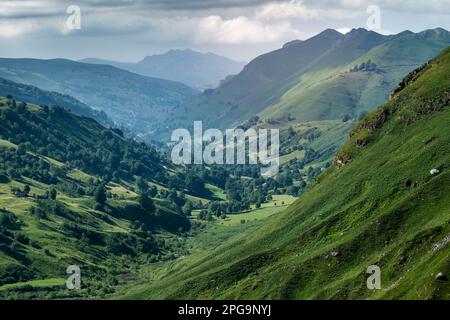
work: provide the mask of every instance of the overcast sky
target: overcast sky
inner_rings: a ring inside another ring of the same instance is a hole
[[[377,5],[381,10],[380,33],[397,33],[407,29],[415,32],[438,27],[450,29],[450,0],[274,0],[109,0],[0,0],[0,57],[66,58],[77,59],[92,57],[129,61],[138,61],[145,56],[177,48],[189,48],[203,52],[212,52],[240,60],[248,61],[260,54],[280,47],[283,43],[295,39],[305,39],[327,28],[334,28],[344,32],[350,28],[361,27],[367,28],[367,20],[374,12],[366,13],[370,5]],[[67,26],[67,9],[71,4],[81,8],[81,29],[70,30]]]

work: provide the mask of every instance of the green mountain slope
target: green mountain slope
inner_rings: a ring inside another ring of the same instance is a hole
[[[74,98],[68,95],[63,95],[56,92],[50,92],[42,90],[36,87],[17,83],[4,79],[0,78],[0,96],[6,96],[10,95],[21,101],[27,101],[34,104],[52,106],[64,106],[75,114],[92,118],[104,124],[109,124],[110,122],[105,113],[93,109]]]
[[[356,59],[339,65],[335,64],[332,72],[325,72],[318,74],[314,71],[302,75],[298,80],[298,84],[284,94],[280,101],[262,112],[261,118],[272,118],[286,121],[288,116],[295,118],[297,122],[340,119],[347,114],[354,117],[363,112],[369,111],[387,99],[390,92],[401,79],[412,70],[434,57],[450,44],[450,33],[442,29],[435,29],[416,34],[410,33],[403,33],[386,42],[382,43]],[[358,66],[369,61],[377,66],[369,70],[362,70],[355,72],[348,72],[352,67]],[[333,53],[327,53],[330,61],[334,61],[331,57],[341,56],[341,54]]]
[[[183,252],[176,239],[190,228],[190,222],[179,208],[186,200],[183,196],[175,194],[165,198],[161,196],[170,176],[174,174],[176,169],[166,162],[154,149],[123,137],[122,131],[106,129],[93,119],[77,116],[60,107],[49,108],[25,103],[9,98],[0,98],[0,299],[30,298],[101,297],[113,291],[121,273],[129,273],[140,264],[170,259]],[[79,265],[83,273],[83,290],[74,294],[65,289],[66,269],[70,265]],[[183,173],[179,171],[178,176],[183,178]]]
[[[184,104],[178,113],[174,113],[171,123],[175,127],[184,127],[194,120],[202,119],[206,126],[224,128],[238,125],[257,115],[260,123],[276,123],[280,128],[308,121],[339,120],[345,115],[355,118],[362,112],[369,111],[384,101],[394,87],[407,73],[435,56],[450,44],[450,33],[442,29],[429,30],[420,33],[404,32],[396,35],[386,36],[362,29],[354,29],[345,36],[333,30],[327,30],[308,40],[294,42],[278,50],[258,57],[247,65],[242,72],[215,90],[208,91]],[[348,72],[355,66],[369,61],[377,67],[356,72]]]
[[[189,259],[189,263],[180,260],[156,272],[157,280],[129,290],[125,298],[212,298],[309,299],[450,299],[450,285],[448,281],[435,279],[438,273],[450,275],[450,209],[448,205],[450,198],[450,134],[448,129],[450,119],[450,52],[450,47],[420,71],[410,75],[404,82],[408,85],[387,102],[363,119],[352,132],[348,141],[337,154],[335,164],[318,178],[314,186],[283,213],[250,236],[226,243],[211,252]],[[381,268],[382,290],[368,290],[366,269],[373,264]],[[437,169],[439,173],[430,174],[431,169]]]
[[[327,30],[306,41],[296,43],[258,57],[248,64],[242,72],[213,91],[209,90],[202,95],[193,99],[183,106],[182,112],[174,115],[174,125],[184,121],[188,122],[194,119],[203,119],[209,126],[226,127],[239,120],[243,121],[248,119],[268,105],[276,101],[285,90],[284,86],[288,85],[290,77],[305,68],[318,56],[332,47],[343,35],[333,30]]]
[[[118,124],[137,133],[146,132],[151,125],[160,122],[161,118],[169,111],[175,108],[197,93],[194,90],[183,84],[161,79],[150,78],[135,74],[109,66],[86,64],[62,59],[48,60],[26,59],[0,59],[0,77],[17,82],[35,86],[41,89],[70,95],[96,109],[104,111]]]
[[[98,59],[87,59],[81,60],[81,62],[99,64],[106,64],[146,76],[164,79],[180,82],[198,89],[205,89],[218,86],[221,80],[225,79],[227,76],[239,73],[245,65],[245,63],[236,61],[211,53],[201,53],[190,50],[171,50],[166,53],[144,57],[143,60],[136,63],[123,63]]]

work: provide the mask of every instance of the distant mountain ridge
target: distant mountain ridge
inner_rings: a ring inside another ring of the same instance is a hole
[[[147,77],[106,65],[97,65],[82,63],[64,59],[41,60],[37,59],[10,59],[0,58],[0,77],[19,83],[35,86],[43,90],[67,94],[96,109],[104,111],[116,124],[136,134],[149,131],[154,123],[159,123],[162,116],[166,114],[171,108],[176,108],[196,94],[195,90],[181,83],[165,80]]]
[[[103,64],[110,65],[142,75],[164,79],[180,82],[197,89],[205,89],[215,87],[219,85],[221,80],[225,79],[227,76],[239,73],[245,65],[245,62],[238,62],[222,56],[217,55],[213,53],[202,53],[187,49],[185,50],[171,50],[163,54],[148,56],[136,63],[127,63],[91,58],[80,60],[80,62],[96,64]]]
[[[338,119],[347,114],[354,116],[363,111],[369,111],[386,99],[393,88],[408,72],[435,56],[450,44],[450,33],[443,29],[429,30],[415,34],[407,31],[394,35],[385,36],[359,27],[344,35],[332,29],[328,29],[313,37],[304,41],[293,41],[279,49],[256,58],[247,65],[242,72],[211,92],[196,97],[182,106],[181,111],[173,115],[171,123],[178,127],[197,119],[203,119],[206,126],[223,128],[238,125],[256,115],[263,121],[275,122],[282,126],[305,121],[330,120]],[[383,73],[366,72],[349,74],[349,68],[372,59]],[[379,53],[384,50],[384,54]]]
[[[27,101],[34,104],[41,105],[46,105],[50,107],[55,106],[62,106],[77,115],[93,118],[103,124],[110,124],[111,121],[103,111],[98,111],[91,108],[85,104],[68,95],[64,95],[54,92],[45,91],[33,86],[17,83],[1,78],[0,79],[0,96],[6,96],[11,95],[16,99],[22,101]]]
[[[363,112],[370,111],[376,106],[387,100],[390,92],[401,79],[412,70],[426,62],[450,44],[450,33],[437,30],[431,30],[415,34],[410,32],[404,32],[398,35],[388,36],[388,40],[372,48],[353,60],[347,58],[351,53],[346,51],[350,48],[348,44],[338,46],[315,62],[308,71],[296,79],[297,84],[284,93],[283,97],[276,103],[265,109],[261,116],[265,118],[277,119],[282,122],[288,115],[295,118],[297,122],[316,120],[323,120],[338,119],[347,114],[354,117]],[[372,71],[347,72],[355,66],[359,66],[370,61],[378,67]],[[341,64],[335,62],[336,57],[342,57]],[[327,69],[332,69],[328,73]]]

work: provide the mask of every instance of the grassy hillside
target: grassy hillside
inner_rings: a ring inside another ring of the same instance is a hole
[[[450,44],[450,33],[442,29],[437,29],[416,34],[410,33],[404,33],[384,42],[365,53],[340,65],[336,63],[326,70],[321,67],[322,72],[312,71],[300,76],[297,80],[297,84],[284,94],[280,101],[262,112],[260,116],[263,119],[271,118],[286,122],[288,117],[295,118],[295,122],[341,119],[345,115],[355,117],[364,112],[369,111],[385,101],[395,86],[412,70],[434,57]],[[348,72],[352,68],[368,61],[377,66],[369,70],[360,70],[356,72]],[[340,57],[341,53],[334,52],[325,54],[328,60],[333,61],[332,57]],[[323,62],[319,62],[323,66],[331,63]],[[345,45],[347,53],[349,49]]]
[[[303,299],[450,299],[450,282],[434,279],[438,273],[450,274],[448,237],[450,233],[450,173],[450,135],[448,129],[450,121],[450,49],[446,49],[441,55],[424,68],[418,76],[408,77],[409,85],[401,91],[389,102],[381,106],[362,120],[352,132],[350,138],[337,155],[335,164],[318,178],[316,184],[297,201],[276,218],[246,237],[184,263],[180,262],[167,270],[159,272],[157,280],[128,290],[124,298],[173,298],[182,299],[197,298],[216,299],[220,298]],[[382,290],[368,290],[366,286],[366,270],[371,264],[381,267]],[[429,174],[432,168],[439,169],[439,174]]]
[[[113,292],[123,273],[133,274],[138,266],[146,263],[171,259],[185,252],[179,237],[190,230],[191,224],[180,208],[187,200],[180,192],[190,191],[171,187],[170,198],[150,185],[166,186],[174,169],[152,148],[124,138],[120,131],[107,129],[92,119],[75,115],[59,107],[48,108],[26,103],[9,98],[0,98],[0,299],[33,298],[100,297]],[[73,293],[65,289],[64,282],[67,277],[65,270],[70,265],[79,265],[83,271],[83,290]]]
[[[374,108],[388,99],[389,94],[406,74],[437,55],[442,50],[450,44],[450,36],[448,31],[441,29],[436,29],[415,34],[410,32],[406,32],[390,37],[385,41],[350,62],[357,54],[358,50],[352,47],[355,36],[368,38],[378,42],[384,39],[363,30],[352,31],[356,35],[349,37],[343,41],[346,45],[337,46],[320,57],[309,66],[308,70],[295,79],[295,85],[282,96],[278,102],[266,108],[257,115],[260,125],[272,125],[279,128],[296,127],[312,121],[319,127],[326,128],[319,131],[320,136],[313,141],[307,141],[301,144],[305,148],[313,149],[317,154],[316,159],[311,159],[314,166],[325,160],[330,160],[334,153],[342,144],[345,137],[358,120]],[[345,119],[341,127],[330,125],[330,121],[339,121]],[[298,149],[298,144],[288,147]]]
[[[185,116],[189,120],[196,117],[201,118],[210,126],[224,127],[238,124],[248,119],[271,105],[276,104],[288,90],[300,82],[299,77],[304,74],[329,72],[356,59],[371,49],[393,38],[361,29],[354,30],[345,36],[334,30],[329,29],[305,41],[299,41],[286,45],[282,48],[257,57],[246,66],[242,72],[213,91],[208,91],[184,105],[188,112],[177,117],[181,122]],[[317,118],[311,120],[321,120]]]
[[[182,113],[174,113],[173,126],[191,122],[194,119],[202,119],[209,126],[215,126],[221,128],[225,128],[236,122],[247,120],[266,106],[274,103],[287,88],[289,78],[304,69],[318,56],[332,47],[343,36],[335,30],[327,30],[308,40],[294,44],[258,57],[248,64],[242,72],[216,89],[205,91],[203,95],[196,97],[184,105]]]
[[[59,106],[51,108],[23,102],[10,96],[0,99],[0,299],[49,298],[107,298],[120,286],[133,284],[139,269],[150,263],[161,263],[188,255],[190,248],[190,238],[199,235],[200,242],[209,240],[207,235],[200,234],[215,221],[222,226],[218,231],[224,239],[245,229],[242,220],[255,227],[291,202],[294,197],[280,194],[293,187],[292,179],[266,180],[261,177],[259,167],[225,167],[219,166],[187,168],[173,165],[165,156],[150,146],[125,138],[121,130],[106,128],[91,118],[78,116]],[[79,265],[82,270],[83,289],[74,293],[64,287],[65,271],[69,265]],[[291,194],[295,194],[300,188],[295,188]]]
[[[150,78],[105,65],[97,65],[81,63],[62,59],[48,60],[26,59],[0,59],[0,77],[20,83],[35,86],[41,89],[70,95],[96,109],[104,111],[118,124],[130,130],[134,133],[147,133],[155,123],[159,123],[161,118],[169,111],[175,108],[197,93],[196,91],[183,84],[166,80]]]

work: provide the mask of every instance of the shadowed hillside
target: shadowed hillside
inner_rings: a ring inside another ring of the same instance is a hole
[[[126,63],[97,59],[87,59],[81,60],[81,62],[99,64],[105,64],[110,65],[139,74],[147,76],[181,82],[194,88],[199,89],[207,89],[213,87],[217,87],[227,76],[234,75],[240,72],[245,65],[243,62],[237,62],[227,58],[211,53],[201,53],[190,50],[171,50],[166,53],[144,57],[143,60],[136,63]]]
[[[0,61],[0,77],[16,82],[34,86],[43,90],[56,92],[70,95],[93,108],[103,111],[117,124],[136,134],[149,131],[156,124],[171,110],[175,109],[198,92],[183,84],[170,81],[142,76],[110,66],[81,63],[63,59],[46,60],[30,59],[1,59]]]

